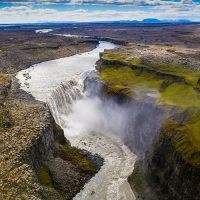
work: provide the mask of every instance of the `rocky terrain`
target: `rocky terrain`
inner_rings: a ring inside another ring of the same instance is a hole
[[[60,33],[75,34],[107,38],[113,38],[116,40],[118,40],[136,44],[153,44],[176,45],[181,45],[193,48],[198,48],[200,44],[200,25],[198,24],[139,24],[114,24],[116,23],[106,24],[101,23],[97,24],[71,24],[56,26],[57,30],[56,31]]]
[[[111,95],[120,95],[130,99],[134,102],[146,102],[162,109],[164,114],[164,119],[162,120],[161,127],[157,135],[152,135],[153,139],[152,143],[147,149],[144,156],[139,155],[137,147],[133,149],[134,143],[138,143],[140,140],[145,142],[145,135],[137,135],[136,130],[130,130],[134,133],[125,141],[129,147],[135,151],[138,156],[138,160],[135,166],[132,176],[129,177],[129,182],[138,198],[139,199],[153,200],[157,199],[162,200],[168,199],[187,200],[200,199],[200,151],[199,147],[200,141],[200,119],[199,115],[200,109],[200,97],[199,90],[200,70],[199,65],[200,61],[199,52],[199,48],[189,48],[183,45],[175,45],[171,46],[161,45],[141,45],[129,44],[128,46],[119,48],[111,51],[107,51],[101,55],[101,59],[98,63],[99,76],[106,84],[106,92]],[[131,137],[136,134],[137,141],[131,140]],[[143,116],[140,112],[138,117]],[[156,121],[156,116],[152,116]],[[149,113],[147,109],[145,112]]]
[[[149,143],[143,154],[136,148],[141,145],[132,137],[124,137],[124,142],[139,156],[133,173],[129,178],[129,182],[138,199],[153,200],[196,200],[200,198],[200,135],[200,96],[199,92],[200,86],[200,52],[199,48],[200,42],[200,25],[157,25],[109,24],[77,24],[61,25],[50,25],[44,28],[56,28],[55,33],[59,33],[88,35],[97,38],[101,37],[111,41],[116,41],[126,45],[114,50],[110,50],[102,54],[97,66],[99,78],[104,82],[106,95],[115,96],[121,104],[124,98],[137,106],[139,102],[143,101],[149,105],[140,110],[146,112],[146,117],[139,121],[138,127],[147,124],[146,129],[151,128],[148,124],[158,118],[161,111],[164,116],[158,132],[152,136],[150,144],[147,140],[145,134],[137,135],[136,139]],[[0,31],[0,148],[1,152],[0,159],[0,199],[71,199],[93,175],[97,172],[103,161],[99,156],[93,156],[84,151],[72,148],[63,135],[63,131],[55,123],[46,105],[33,99],[30,95],[20,90],[17,81],[14,77],[16,72],[39,62],[72,55],[92,49],[98,41],[88,38],[68,38],[46,34],[35,34],[33,30],[42,28],[40,26],[36,27],[27,26]],[[148,120],[148,115],[150,111],[145,109],[150,107],[152,109],[156,108],[156,115],[151,115],[152,120]],[[139,112],[138,118],[144,115]],[[137,132],[136,130],[131,130],[132,133]]]
[[[0,199],[70,199],[77,194],[84,185],[99,169],[103,162],[99,156],[90,154],[86,151],[76,149],[70,146],[69,142],[65,139],[63,131],[54,121],[47,105],[41,102],[34,100],[32,96],[19,89],[19,85],[14,77],[16,72],[38,62],[55,58],[72,55],[77,53],[86,51],[94,48],[97,42],[75,39],[70,39],[57,36],[44,36],[41,34],[29,34],[22,32],[10,32],[8,33],[1,33],[0,41],[1,45],[0,66],[0,147],[1,154],[0,157]]]
[[[65,37],[61,36],[57,36],[49,34],[36,33],[33,31],[24,31],[26,30],[19,31],[13,30],[15,31],[0,31],[0,72],[5,73],[15,73],[20,70],[25,69],[29,67],[34,64],[49,60],[65,57],[91,50],[98,44],[98,41],[89,39],[82,39]]]

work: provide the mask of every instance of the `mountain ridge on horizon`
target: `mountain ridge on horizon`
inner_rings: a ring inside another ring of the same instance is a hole
[[[152,24],[170,23],[174,24],[185,23],[200,23],[200,20],[199,22],[195,21],[188,20],[188,19],[170,20],[162,20],[155,18],[146,18],[142,20],[125,20],[107,21],[97,21],[91,22],[93,21],[85,22],[67,21],[48,22],[44,22],[28,23],[22,23],[4,24],[0,24],[0,26],[4,26],[19,25],[23,25],[40,24],[51,24],[74,23],[80,24],[83,23],[101,23],[122,23],[139,24],[147,23]]]

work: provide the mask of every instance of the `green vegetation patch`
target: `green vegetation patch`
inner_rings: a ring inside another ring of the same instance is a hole
[[[186,108],[189,107],[196,107],[200,109],[200,93],[194,88],[183,81],[181,81],[169,76],[162,76],[158,74],[151,73],[145,70],[137,69],[132,69],[128,67],[118,67],[110,66],[103,68],[99,74],[100,78],[105,81],[108,86],[110,92],[121,92],[128,95],[132,94],[137,90],[145,92],[154,91],[160,93],[160,97],[157,102],[164,105],[168,105],[182,107]]]
[[[160,86],[163,81],[164,80],[160,79],[153,74],[149,74],[149,73],[145,71],[141,71],[140,69],[132,70],[131,68],[127,67],[118,67],[108,66],[110,67],[105,67],[99,74],[100,78],[106,82],[111,93],[112,91],[115,93],[120,91],[125,94],[131,95],[134,91],[134,90],[139,89],[144,91],[149,90],[154,90],[157,89],[158,91]]]
[[[173,62],[167,63],[151,62],[143,62],[143,65],[147,65],[157,71],[171,75],[179,77],[184,79],[186,83],[190,84],[191,85],[196,88],[200,88],[199,80],[200,76],[200,71],[196,70],[186,66]]]
[[[152,61],[149,60],[151,59],[135,58],[137,57],[131,58],[123,54],[115,53],[117,54],[112,53],[114,54],[106,54],[101,58],[106,61],[121,62],[130,66],[136,66],[145,70],[150,70],[155,73],[161,73],[164,75],[169,75],[178,77],[184,79],[187,84],[191,85],[196,88],[200,89],[200,71],[186,66],[186,65],[179,64],[178,62],[172,61],[168,63],[167,62],[163,62],[152,59]]]
[[[38,171],[38,180],[40,184],[46,187],[55,189],[56,190],[60,193],[62,193],[62,190],[61,185],[54,180],[50,170],[47,165],[46,165],[43,163],[42,163]]]
[[[69,141],[65,138],[63,130],[59,125],[55,123],[53,131],[54,131],[54,138],[57,143],[57,146],[59,150],[59,155],[62,159],[70,161],[80,169],[88,173],[93,173],[94,171],[94,167],[92,163],[89,159],[87,159],[86,155],[82,154],[81,151],[71,146]]]
[[[1,74],[0,75],[0,86],[6,82],[9,81],[9,77],[7,75]]]
[[[138,66],[133,67],[130,63],[125,66],[120,67],[115,65],[111,66],[103,66],[99,73],[99,77],[105,82],[108,87],[107,92],[110,93],[121,93],[124,95],[133,96],[139,92],[146,93],[153,92],[157,94],[155,100],[158,105],[174,107],[177,109],[177,112],[184,113],[188,111],[187,119],[182,122],[175,121],[175,125],[170,123],[163,125],[165,132],[169,136],[173,138],[173,143],[177,151],[185,161],[195,167],[200,167],[200,94],[199,89],[200,81],[200,72],[194,69],[179,66],[172,63],[172,65],[157,65],[149,64],[152,66],[144,66],[144,61],[143,63],[136,59],[134,59],[131,63]],[[112,54],[110,59],[113,58],[114,60],[118,57],[122,60],[118,54],[116,57]],[[104,59],[108,57],[108,55],[104,57]],[[178,115],[182,116],[185,114],[180,114]]]
[[[142,194],[146,189],[147,187],[148,189],[148,183],[147,183],[145,178],[144,173],[142,170],[141,163],[138,161],[136,161],[134,168],[134,169],[133,173],[129,177],[128,181],[131,186],[132,189],[138,194]]]
[[[105,60],[112,61],[119,61],[123,62],[128,58],[124,55],[120,54],[104,54],[102,58]]]
[[[193,107],[197,107],[195,108],[200,109],[200,93],[192,87],[186,84],[182,83],[174,83],[170,85],[161,93],[161,101],[165,103],[163,104],[169,105],[186,108]]]
[[[176,149],[177,153],[181,155],[184,160],[192,166],[198,168],[200,168],[200,145],[199,147],[200,141],[200,117],[199,116],[197,122],[196,123],[194,119],[189,119],[189,121],[184,124],[182,124],[174,120],[166,120],[163,124],[161,131],[162,135],[163,134],[171,139],[173,144]]]
[[[41,184],[47,187],[53,187],[53,179],[51,175],[50,171],[46,165],[42,164],[39,169],[38,174],[38,179],[40,183]]]
[[[70,146],[69,143],[65,142],[64,144],[59,144],[59,147],[61,151],[62,155],[61,155],[63,158],[64,159],[71,161],[79,168],[86,172],[90,172],[92,173],[94,169],[93,165],[90,160],[86,158],[86,156],[81,154],[79,150],[75,148]]]

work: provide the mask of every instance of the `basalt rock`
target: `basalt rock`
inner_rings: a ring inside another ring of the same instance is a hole
[[[138,199],[143,200],[196,200],[200,198],[200,151],[199,147],[200,119],[199,117],[200,109],[199,79],[200,75],[198,67],[200,61],[186,54],[186,49],[178,49],[184,53],[176,55],[166,50],[167,47],[162,47],[162,54],[158,54],[158,50],[156,46],[140,47],[129,47],[131,46],[105,52],[98,63],[99,76],[106,86],[107,94],[115,93],[124,95],[141,102],[147,102],[151,105],[162,109],[157,113],[148,112],[148,109],[140,110],[146,116],[155,120],[159,113],[163,111],[163,118],[160,122],[160,128],[157,134],[151,134],[155,130],[153,126],[149,126],[149,121],[139,112],[137,112],[137,106],[131,111],[138,114],[138,118],[143,120],[146,127],[142,132],[152,135],[152,142],[145,151],[144,157],[142,156],[133,148],[134,152],[138,155],[138,161],[135,166],[133,173],[129,178],[129,182]],[[135,146],[133,137],[129,134],[129,146]],[[137,123],[133,128],[132,132],[136,132],[133,136],[138,134]],[[147,127],[153,131],[146,132]],[[188,62],[184,62],[184,55]]]
[[[0,51],[0,72],[9,74],[0,74],[0,168],[0,199],[28,199],[32,200],[39,199],[71,199],[82,189],[84,185],[100,168],[104,161],[97,155],[93,155],[86,151],[76,149],[71,146],[64,136],[64,132],[55,122],[47,105],[34,99],[33,96],[20,89],[20,86],[13,73],[28,67],[33,64],[38,62],[61,57],[87,51],[95,47],[95,43],[89,43],[74,39],[69,39],[58,36],[45,36],[41,35],[21,33],[19,34],[10,32],[7,34],[3,32],[1,35],[3,39],[1,43],[5,43]],[[48,40],[55,40],[47,46]],[[13,41],[17,44],[13,50]],[[41,56],[40,51],[46,52]],[[18,54],[23,55],[16,58]]]

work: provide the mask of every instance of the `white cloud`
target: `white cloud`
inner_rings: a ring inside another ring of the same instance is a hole
[[[69,11],[60,11],[53,8],[43,7],[39,7],[35,8],[34,5],[27,1],[25,4],[15,5],[11,7],[6,7],[0,8],[0,23],[21,23],[44,22],[56,22],[61,21],[65,22],[70,21],[84,22],[91,21],[100,21],[127,20],[141,20],[145,18],[171,19],[188,19],[196,21],[200,21],[200,4],[194,3],[190,0],[181,0],[181,2],[164,2],[160,0],[97,0],[65,0],[65,2],[71,2],[71,4],[77,3],[81,3],[86,2],[91,4],[97,2],[105,2],[114,3],[112,2],[124,3],[120,6],[128,6],[129,4],[142,5],[153,5],[150,11],[144,9],[142,10],[135,6],[133,11],[117,10],[110,10],[105,6],[105,11],[98,10],[98,5],[96,10],[88,12],[87,10],[81,9],[76,9]],[[49,4],[50,0],[42,0],[43,3],[46,2],[45,4]],[[54,0],[55,1],[60,2],[62,0]]]
[[[25,5],[9,7],[5,7],[0,9],[0,23],[4,24],[9,23],[21,23],[44,22],[56,22],[60,21],[65,22],[69,21],[86,22],[91,21],[124,20],[141,20],[145,18],[171,19],[190,19],[196,21],[200,21],[200,5],[192,5],[185,7],[185,5],[181,6],[177,4],[177,6],[165,5],[156,6],[151,12],[143,10],[126,11],[110,10],[103,10],[105,11],[97,10],[89,12],[83,9],[77,9],[69,11],[59,11],[55,9],[45,8],[38,8],[36,9],[31,6],[33,5]]]
[[[181,3],[186,4],[192,4],[194,2],[191,0],[181,0]]]
[[[159,0],[25,0],[27,1],[21,0],[5,0],[5,2],[22,3],[22,2],[27,3],[31,2],[44,3],[61,3],[78,4],[86,3],[91,4],[113,4],[130,5],[170,5],[179,3],[180,4],[193,4],[193,1],[191,0],[180,0],[180,2],[169,1]]]

